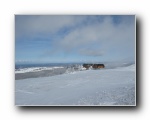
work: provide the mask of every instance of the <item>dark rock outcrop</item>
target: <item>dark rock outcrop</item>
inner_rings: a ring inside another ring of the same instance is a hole
[[[104,64],[83,64],[83,67],[87,69],[91,68],[90,67],[94,69],[96,69],[105,68]]]

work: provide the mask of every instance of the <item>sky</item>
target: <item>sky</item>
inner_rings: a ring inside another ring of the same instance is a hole
[[[15,63],[56,63],[79,62],[101,62],[122,61],[135,61],[135,15],[15,15]]]

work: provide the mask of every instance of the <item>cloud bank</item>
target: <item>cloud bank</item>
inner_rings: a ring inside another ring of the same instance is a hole
[[[86,16],[80,15],[64,15],[66,16],[58,15],[54,16],[53,15],[43,16],[16,16],[16,41],[21,41],[23,37],[28,39],[25,41],[31,40],[35,42],[36,45],[37,37],[41,37],[40,41],[44,41],[45,36],[51,44],[42,51],[43,54],[47,53],[46,56],[53,55],[55,56],[64,54],[63,55],[72,57],[75,54],[78,58],[85,57],[85,59],[96,59],[103,60],[109,61],[110,60],[119,60],[124,59],[129,57],[134,59],[135,51],[135,17],[131,15],[127,16],[128,15],[120,16],[106,16],[102,15],[98,16],[92,15],[91,16],[85,15]]]

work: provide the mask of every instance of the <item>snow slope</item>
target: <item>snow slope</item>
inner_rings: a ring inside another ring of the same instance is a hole
[[[130,66],[122,68],[110,69],[92,70],[80,71],[70,74],[64,74],[55,76],[38,78],[25,79],[21,80],[16,80],[15,83],[15,104],[20,106],[25,105],[101,105],[105,106],[116,105],[135,105],[135,71],[135,65]]]

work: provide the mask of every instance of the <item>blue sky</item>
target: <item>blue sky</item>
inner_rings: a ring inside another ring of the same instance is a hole
[[[15,63],[44,62],[48,63],[77,62],[100,62],[121,61],[134,61],[135,55],[135,15],[111,15],[113,16],[105,15],[16,15],[15,18]]]

